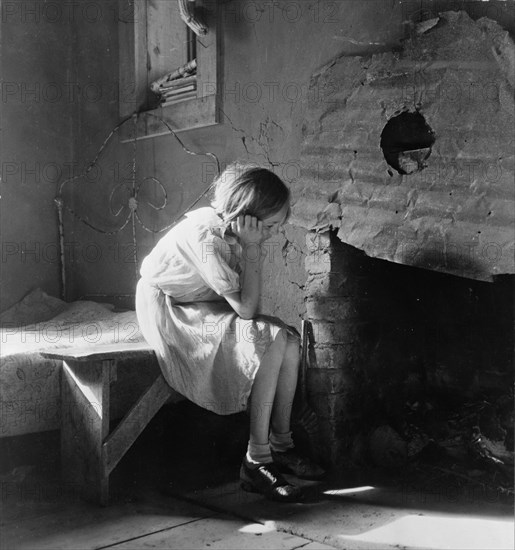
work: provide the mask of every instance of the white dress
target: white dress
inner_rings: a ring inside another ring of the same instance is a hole
[[[196,209],[166,234],[143,261],[136,294],[136,310],[141,331],[151,347],[155,350],[163,375],[171,387],[198,405],[219,414],[231,414],[245,410],[257,370],[264,354],[280,329],[286,328],[290,338],[298,338],[297,331],[276,318],[260,315],[250,320],[242,320],[223,297],[227,294],[240,291],[240,264],[242,249],[235,237],[224,233],[222,220],[211,207]]]

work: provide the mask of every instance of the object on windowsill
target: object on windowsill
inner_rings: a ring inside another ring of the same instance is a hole
[[[174,79],[164,83],[159,86],[159,90],[165,91],[171,89],[175,89],[192,84],[196,84],[196,74],[192,74],[191,76],[186,76],[179,78]]]
[[[185,22],[188,27],[198,36],[207,34],[208,29],[198,18],[194,12],[194,0],[178,0],[179,11],[181,19]]]
[[[166,98],[167,98],[187,93],[195,90],[196,88],[194,84],[189,84],[191,85],[182,86],[174,88],[170,88],[164,89],[161,92],[161,97]]]
[[[161,107],[165,107],[169,105],[173,105],[182,102],[196,97],[196,91],[195,91],[185,94],[181,94],[181,95],[168,98],[163,98],[160,104],[158,105]]]
[[[194,61],[180,67],[151,84],[151,89],[158,98],[160,107],[164,107],[197,97],[196,62]]]
[[[159,95],[161,89],[183,83],[183,79],[185,79],[194,76],[196,77],[197,65],[196,59],[193,59],[180,67],[151,83],[150,90]]]

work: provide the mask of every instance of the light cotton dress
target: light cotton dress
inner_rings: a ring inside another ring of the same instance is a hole
[[[136,294],[136,310],[140,328],[146,340],[156,353],[162,373],[171,387],[198,405],[219,414],[232,414],[246,409],[253,382],[263,356],[281,328],[287,329],[289,338],[299,338],[296,330],[274,317],[261,316],[248,320],[241,319],[225,299],[224,295],[240,291],[240,281],[242,249],[235,237],[225,233],[223,221],[211,207],[196,209],[166,234],[143,261]]]

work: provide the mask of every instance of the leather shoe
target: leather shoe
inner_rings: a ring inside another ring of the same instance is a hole
[[[301,488],[291,484],[283,477],[274,463],[261,464],[254,468],[249,465],[246,459],[244,459],[240,469],[241,488],[247,491],[259,493],[264,495],[267,499],[282,502],[296,502],[302,500],[303,497]]]
[[[298,455],[294,447],[283,452],[271,451],[272,457],[280,472],[292,474],[301,479],[310,480],[321,480],[326,474],[325,470],[308,458]]]

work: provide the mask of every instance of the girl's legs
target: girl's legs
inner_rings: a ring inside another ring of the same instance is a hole
[[[254,380],[250,403],[250,438],[247,456],[240,469],[240,479],[245,490],[261,493],[268,499],[286,502],[297,501],[303,496],[300,488],[287,482],[273,463],[269,443],[270,420],[275,399],[281,368],[284,361],[287,345],[287,335],[285,330],[281,329],[263,358]]]
[[[285,472],[291,473],[301,478],[314,480],[321,479],[325,473],[323,469],[308,458],[300,455],[296,452],[291,436],[290,425],[291,414],[294,397],[296,390],[300,360],[300,352],[298,340],[288,340],[277,383],[274,405],[271,420],[271,431],[270,436],[271,454],[274,462]]]
[[[282,501],[294,501],[301,498],[302,492],[300,488],[287,482],[281,475],[278,467],[282,467],[300,477],[313,476],[313,465],[295,454],[279,452],[273,458],[269,442],[271,427],[273,434],[279,434],[280,447],[290,448],[291,443],[290,422],[292,403],[296,388],[300,355],[298,342],[289,342],[286,330],[281,329],[263,358],[254,380],[250,403],[250,438],[247,456],[240,469],[240,477],[244,489],[260,492],[270,499]]]
[[[281,329],[263,357],[255,378],[253,384],[250,402],[250,440],[251,444],[262,445],[268,445],[269,437],[270,420],[273,406],[276,396],[278,381],[280,374],[287,347],[287,335],[285,330]]]
[[[255,444],[262,445],[268,444],[270,428],[277,434],[283,434],[290,431],[290,422],[292,406],[297,384],[300,355],[299,344],[297,340],[290,340],[285,330],[281,329],[263,359],[254,381],[250,404],[250,441]]]
[[[290,432],[290,420],[293,401],[296,390],[300,360],[300,355],[299,342],[295,339],[288,339],[286,345],[285,352],[278,376],[271,419],[271,429],[276,434],[284,434]]]

